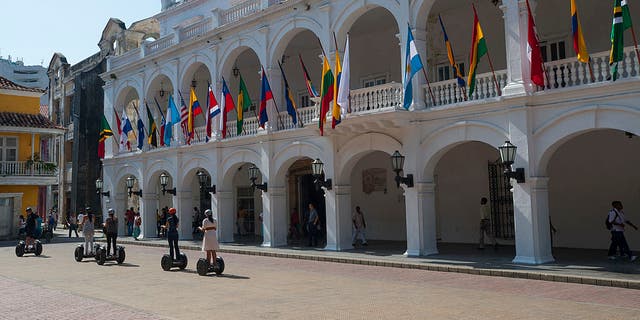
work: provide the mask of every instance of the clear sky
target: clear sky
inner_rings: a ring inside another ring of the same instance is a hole
[[[47,68],[54,52],[61,52],[72,65],[99,51],[97,44],[109,18],[117,18],[123,21],[128,27],[134,22],[154,15],[161,11],[161,0],[12,0],[0,0],[0,56],[5,59],[10,55],[14,62],[17,58],[23,60],[25,65],[42,65]]]

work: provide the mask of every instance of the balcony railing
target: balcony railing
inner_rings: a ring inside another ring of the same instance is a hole
[[[351,113],[369,113],[384,110],[392,110],[398,107],[402,106],[403,98],[403,89],[401,83],[392,83],[360,89],[351,90]]]
[[[435,106],[427,86],[423,86],[425,98],[425,104],[429,107],[438,106],[474,100],[478,100],[501,96],[501,90],[497,89],[493,78],[493,74],[490,72],[476,75],[476,84],[475,89],[470,97],[467,92],[468,87],[462,87],[458,86],[457,79],[453,79],[430,84],[435,101]],[[507,70],[500,70],[495,72],[496,79],[500,88],[504,88],[507,83]]]
[[[44,162],[20,161],[4,161],[0,163],[0,175],[5,176],[55,176],[57,171],[56,165],[52,163]]]
[[[180,30],[179,37],[180,41],[183,41],[195,38],[204,34],[210,30],[211,26],[211,19],[209,18],[186,27]]]
[[[237,131],[237,120],[227,121],[227,131],[226,138],[230,138],[242,136],[251,136],[257,134],[259,129],[263,130],[259,126],[258,120],[255,116],[243,119],[243,130],[238,136]]]
[[[150,55],[156,53],[169,47],[177,43],[174,39],[174,34],[170,34],[157,40],[152,42],[148,43],[145,44],[145,55]]]
[[[239,4],[221,12],[220,15],[220,25],[228,24],[239,20],[242,18],[255,13],[261,9],[261,0],[248,0],[250,1],[245,1]]]
[[[116,68],[125,65],[129,64],[139,59],[140,59],[141,50],[140,48],[137,48],[130,50],[125,53],[121,55],[112,57],[109,62],[110,68]]]
[[[609,51],[591,54],[591,63],[593,74],[593,79],[588,65],[580,62],[575,57],[546,63],[545,68],[547,75],[545,81],[546,89],[555,89],[579,86],[594,83],[611,81],[611,69],[609,65]],[[635,51],[633,47],[627,47],[624,51],[624,57],[623,61],[619,62],[617,79],[622,79],[639,76],[640,70],[640,65]]]

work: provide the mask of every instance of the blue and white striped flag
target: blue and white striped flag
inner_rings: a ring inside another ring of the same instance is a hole
[[[415,42],[410,28],[408,25],[408,31],[406,53],[405,64],[404,87],[404,100],[403,107],[408,110],[412,103],[413,97],[412,78],[419,70],[423,68],[423,65],[416,47]]]

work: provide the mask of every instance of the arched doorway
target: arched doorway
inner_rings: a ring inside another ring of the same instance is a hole
[[[305,157],[297,160],[291,164],[287,171],[286,176],[288,204],[287,225],[288,229],[287,239],[289,244],[295,246],[313,245],[310,241],[310,232],[313,231],[317,233],[317,237],[319,241],[316,245],[321,247],[326,238],[326,211],[324,190],[320,188],[314,183],[315,179],[312,173],[311,164],[313,160]],[[309,230],[308,225],[310,209],[309,204],[312,204],[317,212],[320,220],[320,230]]]

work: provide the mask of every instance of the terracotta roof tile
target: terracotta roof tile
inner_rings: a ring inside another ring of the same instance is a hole
[[[36,128],[59,129],[63,129],[65,128],[56,125],[51,121],[47,118],[40,114],[29,114],[9,112],[0,112],[0,126]]]
[[[34,92],[44,93],[46,91],[43,89],[26,87],[15,83],[5,78],[0,76],[0,89],[13,90],[19,91]]]

